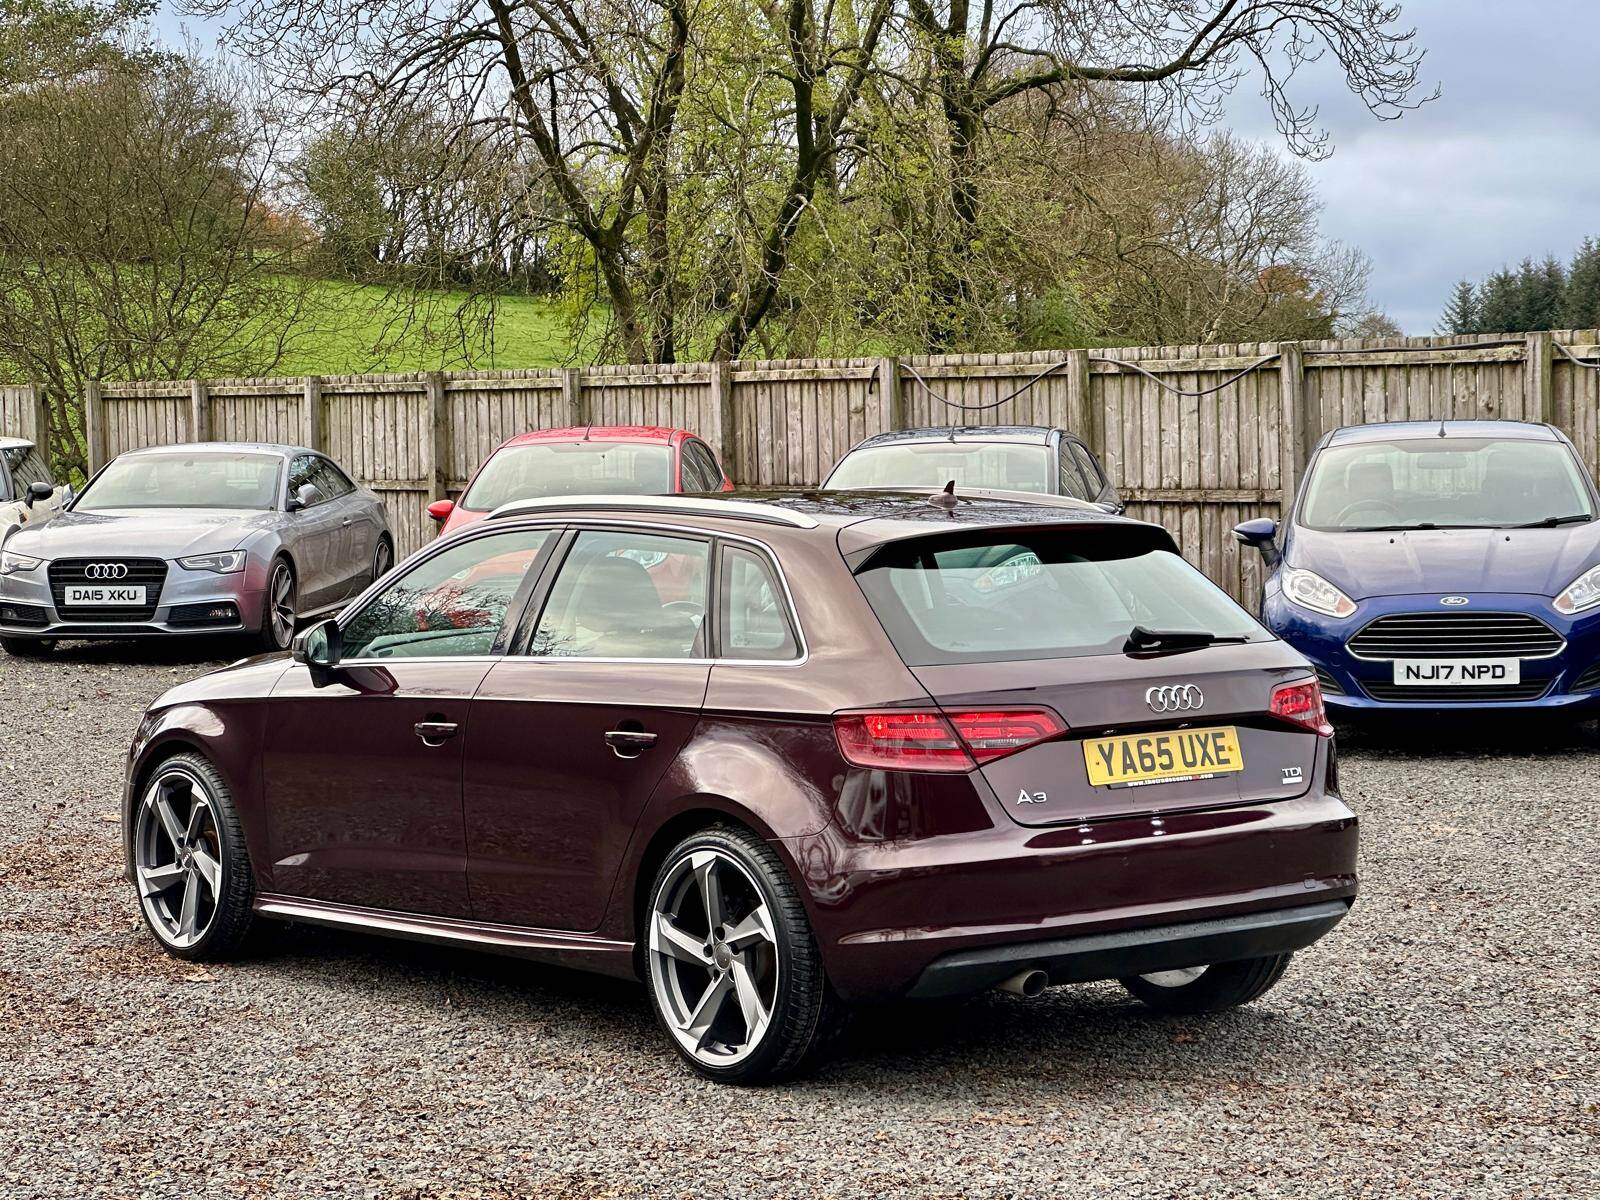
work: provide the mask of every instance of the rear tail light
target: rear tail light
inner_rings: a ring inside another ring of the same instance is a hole
[[[1316,681],[1308,680],[1303,682],[1281,685],[1275,688],[1271,696],[1269,709],[1272,715],[1294,725],[1308,730],[1324,737],[1332,736],[1334,729],[1327,717],[1320,687]]]
[[[963,772],[1063,734],[1068,727],[1051,709],[919,710],[890,710],[839,714],[833,719],[840,751],[849,763],[868,768],[945,772]]]

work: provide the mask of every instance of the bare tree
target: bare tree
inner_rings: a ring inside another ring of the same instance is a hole
[[[66,83],[40,85],[0,103],[0,360],[14,375],[47,384],[55,446],[64,469],[84,466],[78,398],[87,381],[246,374],[270,370],[280,361],[304,311],[305,281],[293,271],[305,235],[300,222],[269,204],[272,125],[242,88],[190,60],[172,59],[155,68],[95,71]]]
[[[1223,101],[1244,77],[1254,72],[1277,125],[1294,154],[1319,156],[1329,148],[1314,107],[1298,105],[1291,94],[1295,77],[1305,66],[1329,55],[1337,62],[1350,88],[1379,119],[1391,119],[1431,97],[1418,98],[1423,53],[1412,29],[1400,25],[1400,5],[1382,0],[982,0],[907,0],[911,28],[919,37],[927,80],[948,125],[950,206],[956,219],[955,258],[977,230],[982,148],[995,114],[1029,94],[1059,95],[1065,89],[1116,88],[1119,98],[1135,97],[1155,115],[1183,130],[1215,122]],[[936,305],[954,312],[965,304],[964,273],[956,269],[937,282]]]

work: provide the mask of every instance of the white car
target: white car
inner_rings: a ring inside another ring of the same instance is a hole
[[[0,436],[0,546],[20,528],[41,523],[61,511],[70,497],[69,488],[56,484],[48,466],[34,443],[25,439]]]

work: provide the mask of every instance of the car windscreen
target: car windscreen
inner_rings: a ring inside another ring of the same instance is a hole
[[[567,443],[535,443],[501,448],[489,459],[463,497],[460,506],[471,511],[490,511],[510,501],[549,496],[619,494],[628,495],[668,494],[674,490],[672,449],[664,444],[583,441]]]
[[[1322,531],[1462,527],[1515,527],[1550,522],[1593,518],[1591,495],[1572,453],[1561,442],[1449,436],[1365,442],[1327,447],[1317,456],[1306,489],[1299,520],[1302,525]]]
[[[1272,636],[1230,598],[1172,550],[1112,532],[1013,529],[977,537],[922,539],[891,545],[873,555],[857,573],[859,583],[902,658],[911,666],[1087,656],[1120,652],[1135,626],[1164,633],[1203,632],[1220,639],[1269,640]]]
[[[941,488],[953,478],[958,488],[977,488],[1052,493],[1051,475],[1054,465],[1047,448],[1040,444],[993,442],[938,442],[865,446],[851,452],[836,467],[824,484],[829,489],[904,488]]]
[[[275,508],[283,459],[274,455],[244,452],[240,453],[197,452],[129,455],[113,461],[88,485],[74,507],[75,511],[99,511],[136,508],[214,508],[266,510]]]

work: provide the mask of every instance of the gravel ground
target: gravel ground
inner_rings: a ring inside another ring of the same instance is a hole
[[[45,664],[0,658],[0,1195],[465,1197],[687,1195],[1592,1197],[1600,1194],[1600,916],[1595,731],[1541,737],[1526,727],[1349,739],[1343,758],[1345,791],[1363,818],[1363,897],[1351,918],[1251,1009],[1211,1019],[1153,1018],[1110,985],[1055,989],[1033,1002],[995,994],[958,1005],[884,1010],[861,1018],[830,1060],[803,1082],[762,1090],[729,1090],[689,1077],[655,1029],[640,988],[510,960],[307,929],[278,932],[248,961],[200,970],[157,953],[120,878],[115,805],[125,747],[143,705],[202,664],[178,651],[75,646]]]

